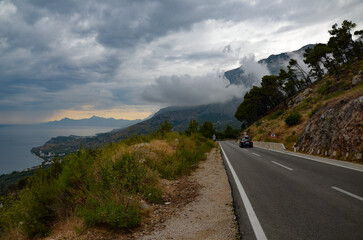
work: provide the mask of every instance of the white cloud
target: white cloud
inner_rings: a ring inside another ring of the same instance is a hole
[[[16,14],[17,11],[17,7],[13,4],[8,1],[1,1],[0,4],[0,18],[2,21],[6,21],[10,16]]]
[[[198,77],[193,77],[189,75],[171,76],[163,76],[156,79],[154,83],[145,87],[143,94],[143,98],[147,101],[171,105],[182,106],[190,106],[201,105],[211,103],[224,102],[230,100],[235,97],[241,97],[241,94],[247,90],[242,86],[231,85],[227,88],[225,83],[221,77],[211,73],[206,75]]]
[[[96,110],[103,108],[113,109],[119,106],[144,104],[145,97],[153,100],[152,107],[170,104],[182,104],[207,103],[215,101],[223,101],[237,95],[242,96],[244,90],[230,87],[226,89],[224,80],[217,77],[225,71],[238,67],[242,64],[247,73],[252,72],[256,73],[258,78],[266,72],[252,61],[283,52],[295,50],[309,43],[326,42],[329,37],[327,32],[334,23],[341,23],[344,19],[353,20],[361,30],[363,26],[363,2],[358,0],[340,1],[291,0],[271,1],[243,1],[229,0],[223,1],[213,0],[209,2],[176,0],[172,1],[114,1],[110,2],[90,1],[4,1],[0,1],[0,118],[4,118],[8,111],[23,111],[27,108],[40,109],[47,103],[55,110],[73,109],[86,105],[94,105]],[[196,89],[200,89],[199,98]]]

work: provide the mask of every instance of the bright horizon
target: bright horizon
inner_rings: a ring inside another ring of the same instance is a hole
[[[358,0],[340,1],[291,0],[269,1],[242,1],[228,0],[224,1],[192,2],[180,0],[170,1],[118,1],[114,2],[84,1],[52,1],[40,2],[0,0],[0,124],[12,124],[37,123],[58,120],[66,117],[74,119],[88,118],[94,115],[107,118],[112,117],[116,119],[143,119],[158,111],[160,108],[172,105],[184,105],[189,106],[228,101],[235,97],[242,97],[247,90],[240,86],[231,86],[227,88],[223,77],[224,72],[242,65],[257,76],[265,74],[267,70],[256,66],[256,61],[274,54],[296,50],[308,44],[326,43],[329,38],[328,31],[334,23],[341,24],[344,19],[357,23],[357,30],[363,28],[363,2]]]

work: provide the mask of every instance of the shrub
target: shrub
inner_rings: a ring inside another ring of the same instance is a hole
[[[286,140],[285,138],[286,142],[290,142],[288,143],[292,142],[296,142],[298,140],[298,136],[293,134],[294,135],[291,135],[287,137],[286,136]]]
[[[90,196],[87,202],[81,207],[76,210],[77,215],[83,217],[87,225],[90,226],[101,224],[107,225],[116,228],[122,228],[135,227],[139,225],[141,221],[141,217],[140,212],[135,203],[131,203],[126,204],[123,202],[117,203],[112,200],[110,196],[112,194],[108,193],[101,196]]]
[[[276,111],[270,115],[268,116],[268,120],[272,120],[276,119],[285,112],[283,111],[285,110],[280,110]]]
[[[329,80],[324,84],[326,85],[324,85],[318,89],[318,93],[323,95],[324,94],[328,91],[330,86],[332,83],[332,82],[333,81]]]
[[[289,115],[285,120],[286,124],[289,126],[293,126],[299,124],[301,119],[301,115],[298,113],[293,113]]]

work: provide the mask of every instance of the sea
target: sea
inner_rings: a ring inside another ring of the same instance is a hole
[[[112,131],[113,127],[84,127],[76,126],[77,127],[64,126],[29,125],[2,125],[0,128],[0,175],[23,170],[27,168],[33,167],[41,164],[41,159],[33,155],[30,151],[33,147],[41,146],[42,145],[53,137],[74,135],[81,136],[92,136],[97,134]]]

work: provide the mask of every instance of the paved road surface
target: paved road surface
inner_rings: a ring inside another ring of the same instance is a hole
[[[342,239],[346,240],[350,239],[363,240],[363,172],[330,165],[280,153],[257,148],[239,148],[236,142],[220,142],[224,155],[225,161],[232,166],[233,170],[227,167],[227,171],[231,183],[237,216],[239,220],[242,239],[320,239]],[[235,180],[233,180],[234,171],[241,185],[239,189]]]

